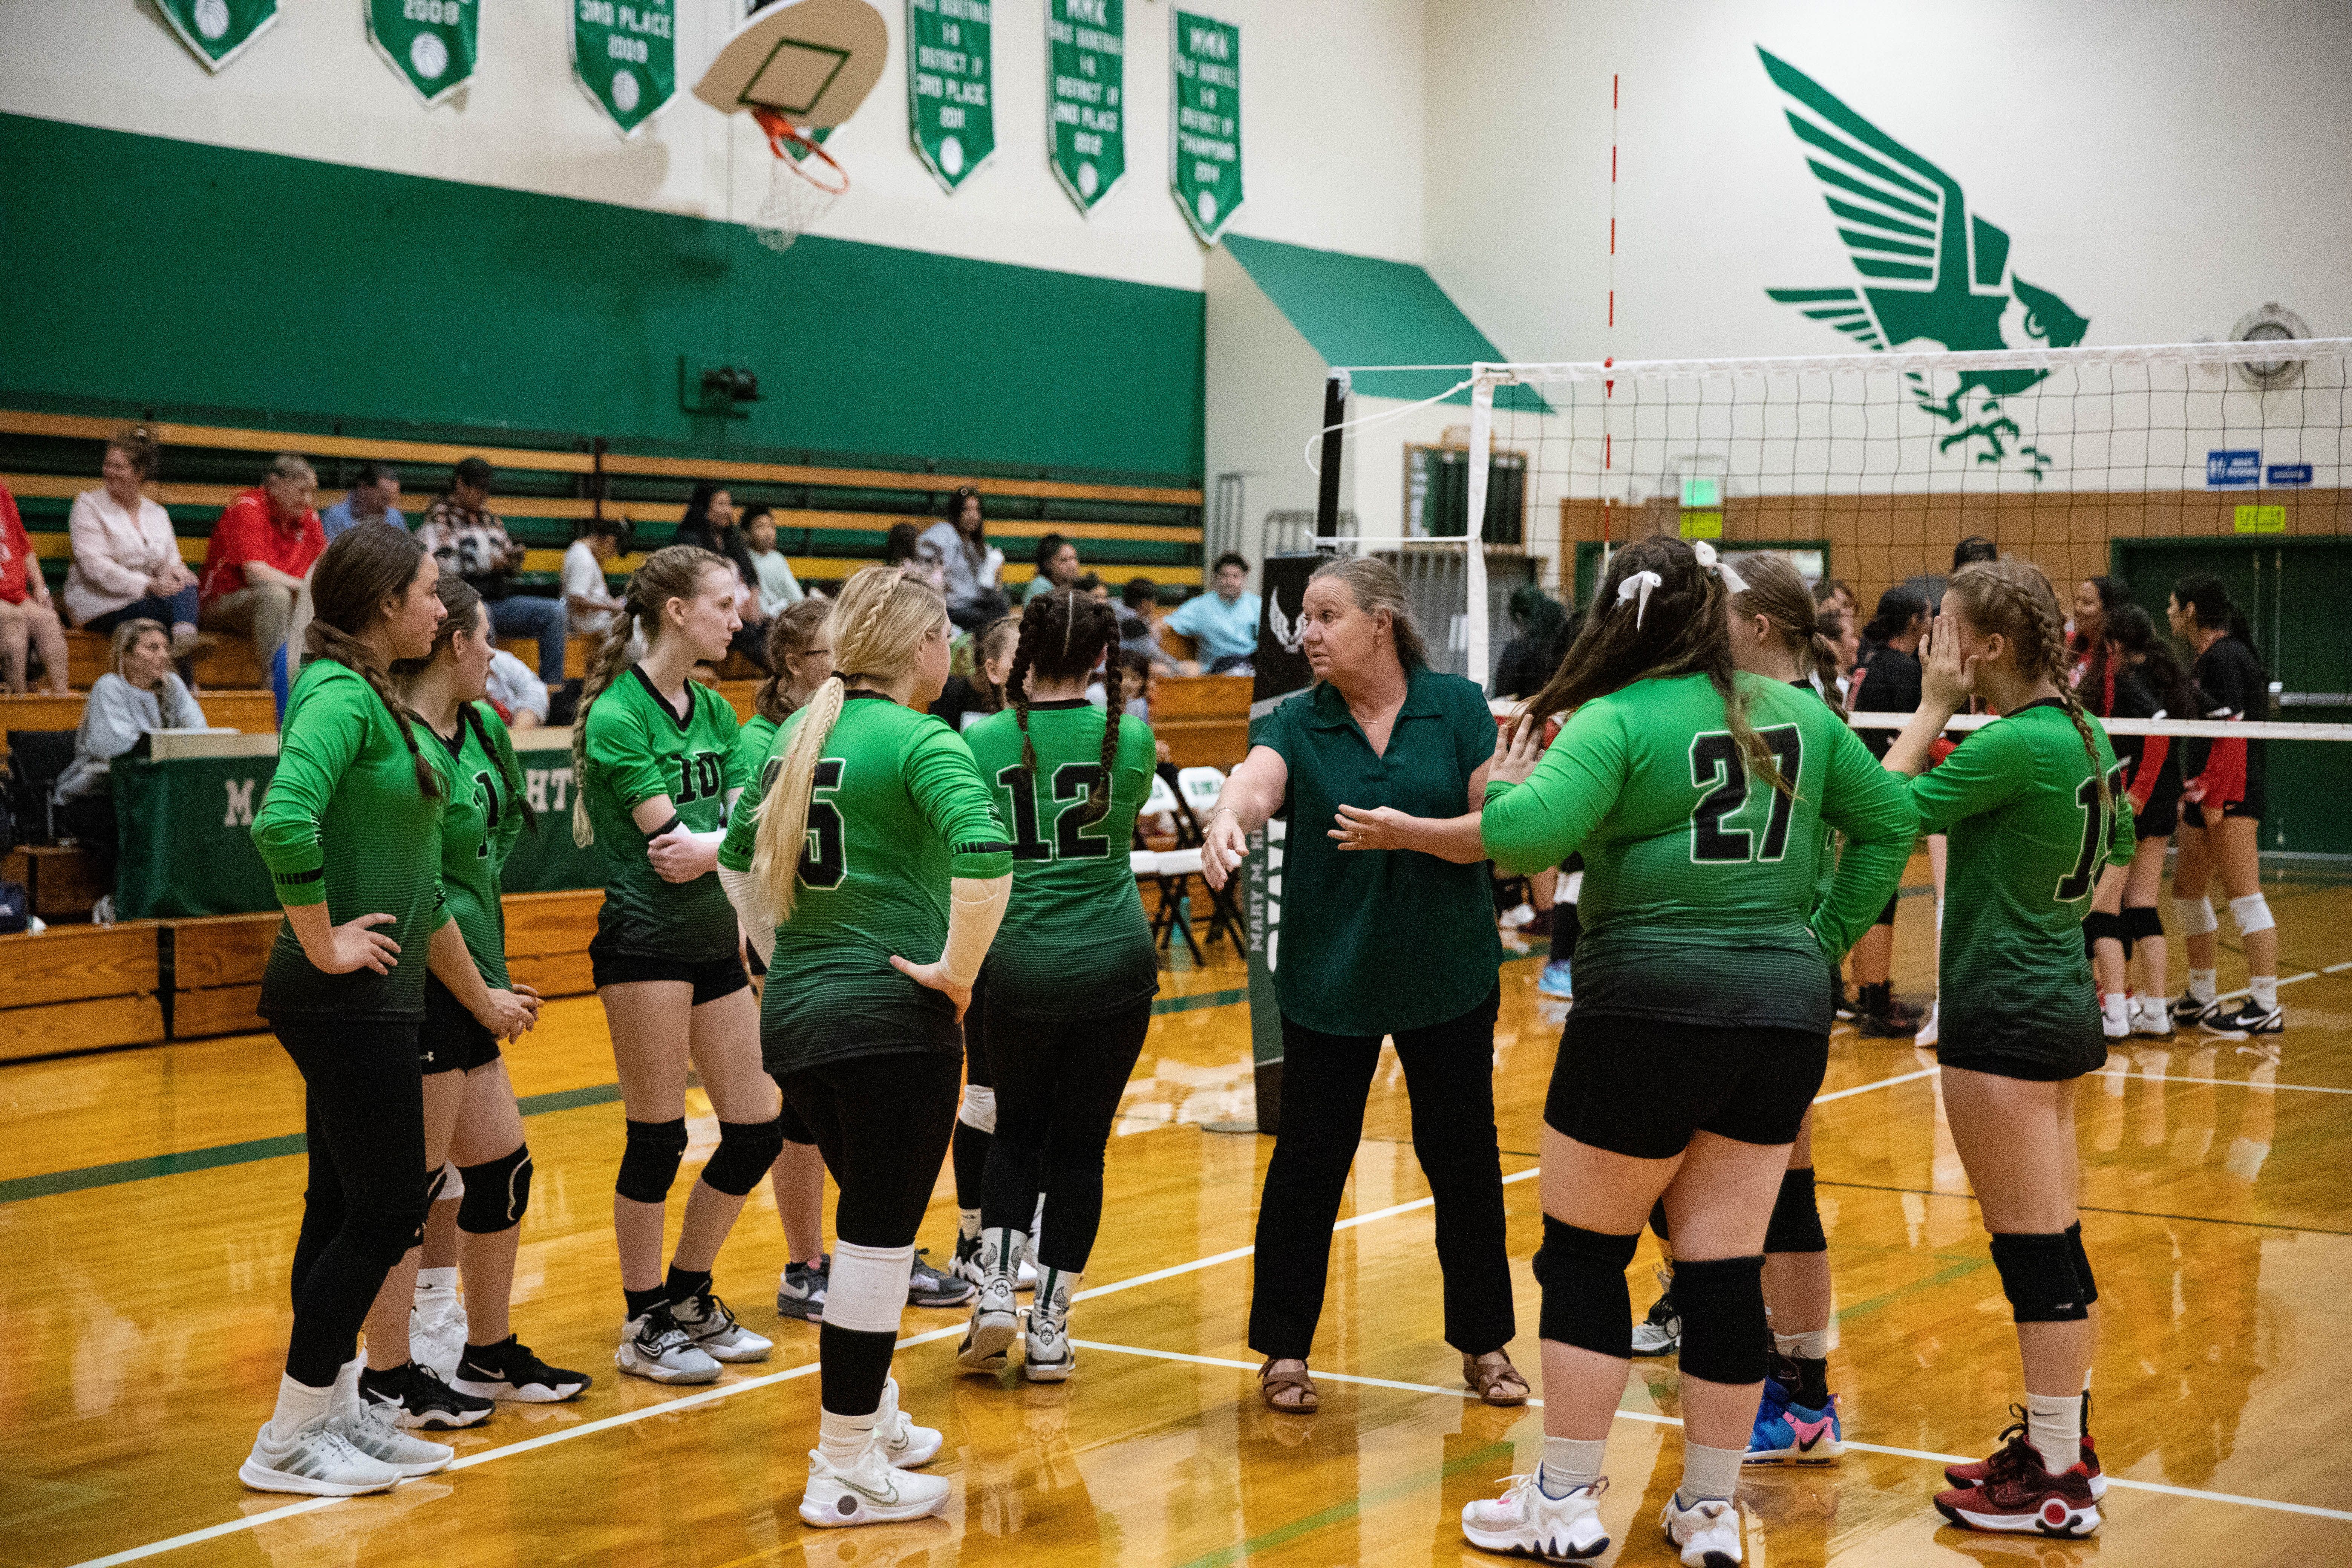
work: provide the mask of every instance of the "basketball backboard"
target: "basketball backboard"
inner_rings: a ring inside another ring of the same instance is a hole
[[[698,98],[728,114],[762,109],[782,115],[802,130],[824,130],[846,121],[877,81],[885,67],[888,38],[883,16],[866,0],[789,0],[752,14],[723,42],[694,90]]]

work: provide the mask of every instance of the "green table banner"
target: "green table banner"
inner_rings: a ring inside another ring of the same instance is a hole
[[[1126,172],[1123,120],[1124,0],[1047,0],[1046,25],[1048,49],[1050,156],[1055,175],[1081,212],[1088,212],[1116,186]]]
[[[910,136],[925,165],[950,194],[992,156],[996,143],[992,131],[992,0],[907,0],[908,65]]]
[[[1199,13],[1171,9],[1171,186],[1180,207],[1202,244],[1213,244],[1226,223],[1243,204],[1240,79],[1241,37],[1239,26]]]
[[[635,4],[616,4],[614,0],[575,0],[570,46],[575,79],[626,141],[671,101],[677,90],[673,0],[639,0]]]
[[[478,0],[365,0],[370,40],[429,110],[466,85],[474,72],[478,52]]]
[[[527,892],[603,887],[606,880],[600,850],[574,845],[572,831],[574,784],[569,730],[520,731],[512,735],[524,777],[524,798],[537,816],[537,832],[527,829],[518,837],[499,877],[503,892]],[[542,735],[548,738],[542,744],[532,743]]]
[[[277,0],[156,0],[163,14],[181,40],[212,72],[223,69],[275,22],[278,13]]]

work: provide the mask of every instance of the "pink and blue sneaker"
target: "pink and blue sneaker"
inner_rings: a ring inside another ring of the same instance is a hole
[[[1750,1465],[1823,1465],[1836,1461],[1842,1455],[1842,1427],[1836,1409],[1836,1395],[1830,1395],[1822,1409],[1812,1409],[1791,1402],[1788,1390],[1777,1379],[1768,1378],[1744,1463]]]

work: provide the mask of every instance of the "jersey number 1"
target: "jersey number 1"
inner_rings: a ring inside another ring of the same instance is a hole
[[[2101,853],[2112,837],[2115,820],[2115,799],[2123,790],[2124,769],[2119,764],[2111,778],[2107,810],[2100,810],[2097,778],[2086,777],[2074,792],[2084,811],[2084,836],[2076,862],[2071,873],[2060,879],[2053,893],[2055,900],[2063,904],[2077,901],[2092,891],[2095,884]]]
[[[1727,731],[1696,735],[1689,749],[1692,784],[1706,791],[1692,812],[1690,859],[1695,863],[1779,862],[1784,856],[1794,802],[1791,794],[1772,789],[1770,809],[1759,854],[1751,831],[1724,826],[1746,805],[1749,793],[1747,768],[1735,738]],[[1793,789],[1801,769],[1801,737],[1797,726],[1784,724],[1758,732],[1773,754],[1783,778]]]

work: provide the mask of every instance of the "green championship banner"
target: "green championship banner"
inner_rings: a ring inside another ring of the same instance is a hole
[[[673,0],[639,0],[634,4],[619,4],[614,0],[575,0],[570,45],[575,79],[625,141],[672,100],[676,89]]]
[[[910,136],[925,165],[950,194],[988,160],[994,149],[991,51],[992,0],[906,0]]]
[[[1171,10],[1171,188],[1187,220],[1203,244],[1213,244],[1225,224],[1243,204],[1240,79],[1240,27],[1195,12]]]
[[[474,72],[478,54],[478,0],[366,0],[369,38],[395,71],[412,87],[426,108],[432,108],[466,85]]]
[[[216,72],[227,66],[276,21],[278,11],[277,0],[157,0],[160,10],[182,41],[211,70]]]
[[[1116,186],[1126,172],[1123,120],[1124,0],[1048,0],[1046,17],[1048,49],[1050,157],[1056,179],[1082,212],[1088,212]]]

